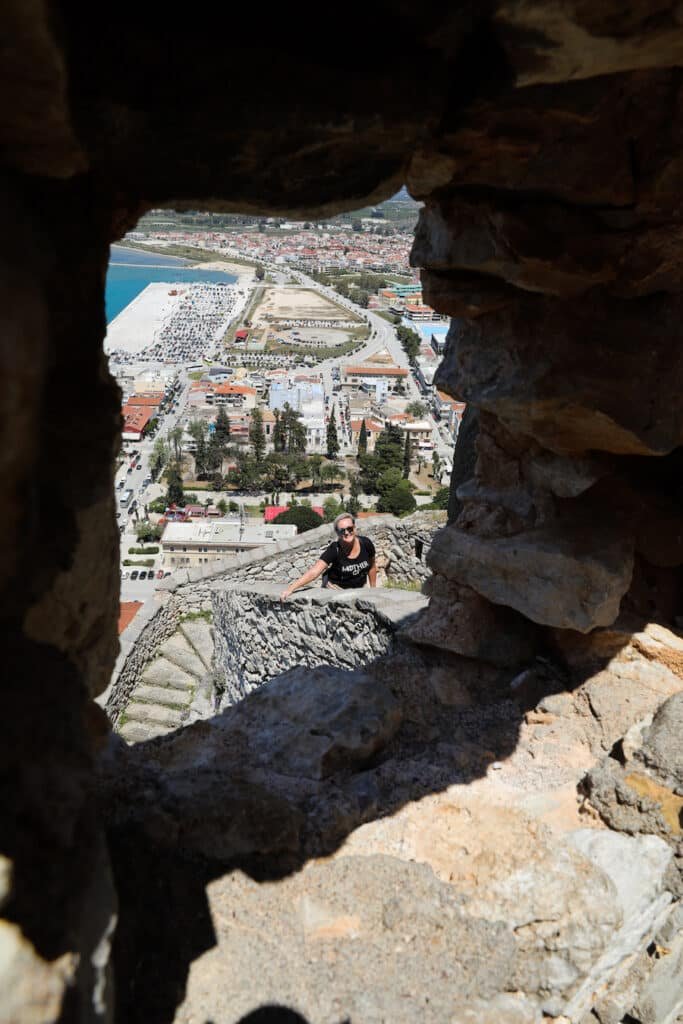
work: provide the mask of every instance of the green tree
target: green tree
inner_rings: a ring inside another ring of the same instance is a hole
[[[150,460],[150,471],[153,478],[157,478],[167,462],[169,454],[169,446],[166,438],[159,436],[155,439]]]
[[[358,474],[349,474],[349,497],[346,504],[346,510],[356,517],[361,508],[359,497],[361,490],[360,478]]]
[[[363,418],[359,434],[358,451],[358,456],[360,456],[367,453],[368,437],[368,432],[366,426],[365,420]]]
[[[401,470],[395,467],[389,467],[381,473],[378,480],[377,487],[377,493],[381,496],[385,495],[404,480]]]
[[[230,421],[225,409],[221,406],[218,411],[214,427],[214,435],[221,446],[226,449],[230,442]]]
[[[324,517],[325,522],[330,523],[334,521],[336,517],[344,511],[342,503],[335,498],[331,496],[323,501]]]
[[[323,524],[323,520],[318,513],[311,508],[301,505],[279,514],[273,521],[275,524],[280,525],[292,524],[297,526],[298,533],[302,533],[318,527]]]
[[[305,453],[306,449],[306,430],[304,425],[301,421],[301,414],[296,410],[290,407],[286,402],[283,413],[285,420],[286,444],[286,451],[288,454]]]
[[[326,439],[327,455],[328,459],[335,459],[339,453],[340,447],[337,433],[336,418],[334,408],[328,422]]]
[[[168,434],[169,443],[172,453],[173,460],[178,464],[181,464],[183,454],[182,449],[183,428],[178,425],[170,430]]]
[[[279,409],[274,409],[275,422],[273,432],[273,444],[275,452],[284,452],[286,447],[286,427]]]
[[[442,466],[442,460],[440,456],[435,449],[432,454],[433,476],[435,480],[441,479],[440,478]]]
[[[260,485],[260,480],[261,474],[253,458],[245,454],[241,454],[237,460],[237,466],[228,472],[228,481],[237,488],[248,493],[257,490]]]
[[[321,475],[323,483],[328,484],[333,484],[337,483],[345,478],[345,473],[342,467],[337,463],[331,462],[322,467]]]
[[[406,406],[405,412],[416,419],[421,419],[427,412],[427,406],[418,400],[414,400]]]
[[[397,336],[410,362],[413,363],[419,353],[421,345],[421,340],[419,334],[413,329],[399,324],[396,329]]]
[[[224,451],[214,432],[210,436],[206,446],[205,463],[205,475],[208,476],[219,473],[222,469]]]
[[[266,448],[266,440],[263,423],[263,416],[262,411],[258,408],[254,408],[251,414],[251,420],[249,430],[249,437],[257,467],[262,463]]]
[[[393,424],[388,424],[377,437],[374,454],[378,458],[380,465],[380,472],[390,467],[403,468],[404,443],[402,432],[399,427]]]
[[[217,502],[216,507],[220,512],[222,516],[225,516],[228,511],[228,506],[226,500],[222,498]]]
[[[412,495],[409,482],[405,479],[401,479],[384,494],[380,496],[377,507],[379,512],[389,512],[395,515],[400,516],[408,514],[415,510],[416,506],[416,502],[414,496]]]
[[[174,504],[179,505],[184,504],[184,492],[182,479],[177,462],[173,462],[170,466],[166,473],[167,489],[166,500],[168,504]]]
[[[188,432],[195,442],[195,473],[197,478],[201,479],[206,472],[208,424],[204,420],[194,419],[188,423]]]
[[[403,475],[404,479],[408,479],[410,474],[412,457],[412,449],[410,432],[406,429],[405,434],[405,439],[403,463]]]
[[[308,459],[308,465],[311,477],[311,482],[314,487],[319,486],[322,478],[323,457],[319,454],[312,454]]]
[[[146,519],[136,523],[135,532],[137,540],[143,542],[147,542],[156,541],[160,539],[164,529],[158,525],[153,524]]]
[[[265,278],[265,270],[263,266],[259,264],[255,268],[254,277],[255,275],[256,280],[261,281]]]
[[[450,490],[448,487],[441,487],[437,492],[431,504],[433,508],[443,510],[448,510]]]

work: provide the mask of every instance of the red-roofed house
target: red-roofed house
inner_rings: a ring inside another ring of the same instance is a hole
[[[345,387],[355,387],[362,386],[367,390],[376,390],[379,383],[386,386],[388,391],[394,391],[397,385],[405,380],[408,376],[408,370],[390,363],[384,366],[373,366],[364,364],[346,366],[343,371],[343,383]]]
[[[376,440],[378,436],[384,428],[382,423],[371,418],[365,418],[365,424],[367,436],[367,451],[371,453],[374,451]],[[354,446],[358,446],[363,419],[352,419],[350,423],[352,443]]]
[[[245,385],[234,384],[230,383],[224,383],[214,386],[214,404],[219,405],[225,405],[240,409],[250,410],[256,407],[257,393],[255,389]]]
[[[155,409],[145,406],[131,406],[128,402],[122,409],[123,420],[122,439],[127,440],[140,441],[144,433],[146,426],[153,417]]]
[[[269,523],[273,521],[282,513],[289,511],[290,506],[280,506],[273,505],[264,507],[264,522]],[[319,506],[312,506],[312,509],[321,517],[321,521],[324,517],[324,509]]]
[[[137,601],[132,601],[128,602],[121,602],[118,623],[118,635],[120,636],[130,624],[139,610],[142,606],[143,602]]]

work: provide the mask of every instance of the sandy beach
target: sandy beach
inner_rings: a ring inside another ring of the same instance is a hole
[[[193,269],[221,271],[236,275],[238,279],[235,286],[239,288],[244,288],[248,285],[255,283],[254,272],[254,268],[224,260],[215,260],[215,261],[192,264]]]
[[[111,352],[117,350],[136,355],[153,343],[160,328],[177,306],[181,294],[188,286],[160,282],[149,284],[109,325],[105,339],[105,352]],[[170,295],[171,290],[178,292],[175,296]]]

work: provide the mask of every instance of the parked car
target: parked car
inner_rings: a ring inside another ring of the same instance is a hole
[[[147,571],[142,569],[139,573],[138,578],[140,580],[146,580],[147,578]]]
[[[157,570],[156,574],[156,578],[161,580],[164,576],[164,571],[162,570]]]
[[[129,579],[130,575],[130,572],[127,570],[125,570],[122,575],[122,578],[125,580]]]
[[[131,581],[139,579],[138,578],[138,574],[139,576],[138,570],[133,570],[131,573],[130,577]]]

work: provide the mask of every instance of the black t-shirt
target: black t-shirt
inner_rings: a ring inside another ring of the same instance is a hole
[[[369,570],[375,557],[375,548],[371,540],[365,537],[358,536],[360,550],[356,558],[349,558],[344,552],[339,542],[333,541],[319,557],[330,567],[326,574],[328,582],[344,589],[363,587],[367,580]]]

